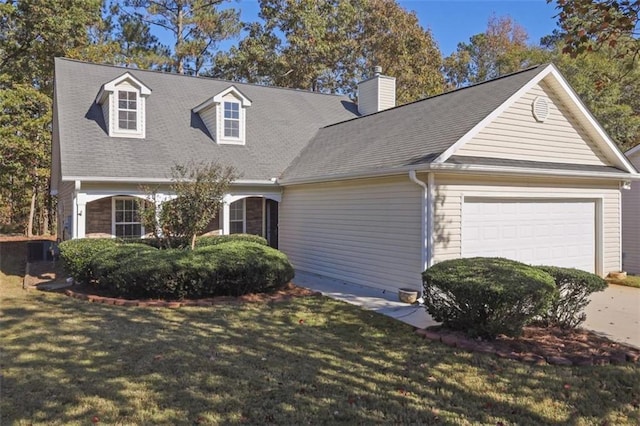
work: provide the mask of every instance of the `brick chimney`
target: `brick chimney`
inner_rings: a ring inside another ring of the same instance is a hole
[[[366,115],[381,111],[390,108],[395,107],[396,103],[396,87],[395,89],[396,78],[382,75],[382,68],[379,66],[374,66],[374,76],[358,83],[358,110],[361,115]]]

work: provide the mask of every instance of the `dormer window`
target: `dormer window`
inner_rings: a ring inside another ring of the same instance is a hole
[[[225,138],[240,138],[240,104],[236,102],[232,102],[224,101],[224,134]]]
[[[131,91],[118,91],[118,126],[120,130],[130,130],[137,131],[138,112],[137,103],[137,92]]]
[[[144,138],[146,127],[146,117],[145,113],[146,99],[152,91],[128,72],[119,77],[103,85],[97,97],[96,102],[101,105],[106,129],[110,137],[139,138]]]
[[[194,108],[193,112],[198,114],[206,126],[209,132],[217,144],[224,144],[245,145],[246,141],[246,132],[247,110],[251,105],[251,101],[233,86],[231,86]]]

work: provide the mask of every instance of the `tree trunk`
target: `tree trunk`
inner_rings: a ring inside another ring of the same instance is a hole
[[[196,235],[197,234],[193,234],[191,244],[191,250],[194,250],[195,249]]]
[[[27,237],[32,237],[33,235],[33,224],[35,212],[36,197],[37,191],[36,185],[35,187],[34,185],[31,200],[30,208],[28,225],[27,230]]]
[[[180,74],[184,74],[184,62],[183,64],[184,57],[182,56],[181,49],[183,42],[183,12],[182,5],[178,4],[177,18],[176,25],[176,42],[175,47],[177,66],[177,72]]]

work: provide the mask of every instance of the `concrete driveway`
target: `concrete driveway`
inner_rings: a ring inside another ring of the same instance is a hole
[[[326,296],[341,300],[394,318],[418,328],[439,324],[428,315],[425,308],[398,302],[397,293],[392,291],[386,291],[344,282],[300,271],[296,271],[294,282],[298,285],[322,292]],[[615,285],[610,285],[605,291],[593,294],[590,303],[586,309],[587,319],[582,327],[597,332],[615,341],[632,345],[640,348],[640,289]]]
[[[594,331],[616,341],[629,344],[640,348],[640,288],[634,288],[610,284],[605,291],[591,294],[591,303],[586,307],[587,320],[581,325],[585,328]]]

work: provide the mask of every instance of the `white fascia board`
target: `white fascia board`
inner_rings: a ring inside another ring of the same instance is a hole
[[[498,176],[512,176],[516,175],[533,177],[540,176],[565,177],[616,180],[620,181],[631,180],[640,180],[640,173],[629,173],[621,174],[617,173],[546,169],[494,166],[455,164],[428,164],[417,166],[408,166],[390,169],[341,174],[309,178],[291,179],[284,179],[277,182],[282,186],[329,182],[335,181],[372,178],[404,174],[412,170],[419,172],[425,172],[434,171],[448,173],[488,174]]]
[[[202,103],[192,109],[193,113],[198,113],[211,107],[215,106],[216,102],[215,103],[214,98],[209,98]]]
[[[125,73],[113,80],[109,82],[104,85],[104,90],[114,92],[117,85],[126,80],[130,81],[139,88],[141,95],[147,96],[151,94],[151,89],[149,88],[139,80],[137,79],[128,72]]]
[[[640,173],[627,173],[623,174],[617,173],[568,170],[548,169],[526,168],[497,166],[477,165],[439,164],[433,166],[431,170],[441,172],[446,172],[488,174],[496,176],[505,175],[511,176],[516,175],[532,177],[541,176],[562,177],[615,180],[621,181],[630,180],[636,180],[640,181]]]
[[[217,94],[211,100],[216,103],[222,103],[223,99],[227,94],[232,93],[241,100],[242,107],[246,107],[251,106],[252,103],[250,99],[248,98],[233,85],[228,88]]]
[[[639,144],[625,152],[625,155],[628,157],[637,153],[640,153],[640,144]]]
[[[473,138],[490,123],[510,107],[516,100],[520,98],[551,72],[552,66],[548,65],[526,84],[517,91],[490,114],[478,123],[456,142],[452,145],[433,161],[434,164],[440,164],[445,162],[452,156],[462,147]]]
[[[101,183],[129,183],[133,184],[156,183],[170,183],[174,181],[169,178],[146,178],[124,177],[102,177],[80,176],[65,176],[61,181],[75,181]],[[271,180],[249,179],[244,180],[240,179],[232,182],[231,186],[246,185],[252,185],[271,186],[275,187],[279,186],[276,180]]]
[[[618,162],[617,166],[622,167],[631,173],[635,173],[635,169],[630,162],[611,139],[606,132],[587,108],[565,79],[554,65],[549,65],[551,68],[551,72],[561,86],[567,93],[577,109],[580,111],[590,125],[596,132],[601,139],[601,143],[595,142],[599,145],[604,144],[606,148],[614,157]]]

